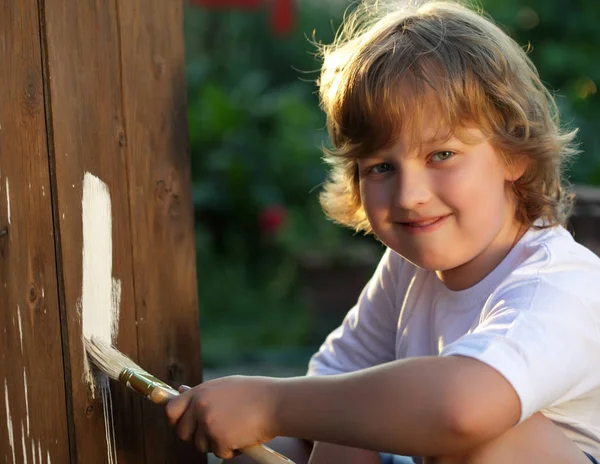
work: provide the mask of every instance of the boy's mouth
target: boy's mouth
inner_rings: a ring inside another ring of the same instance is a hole
[[[411,221],[400,221],[399,224],[401,226],[406,230],[413,232],[422,232],[429,231],[433,230],[442,224],[450,215],[430,217],[426,218],[422,218]]]

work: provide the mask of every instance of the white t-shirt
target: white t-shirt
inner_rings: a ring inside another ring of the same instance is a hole
[[[310,362],[308,375],[324,375],[349,372],[391,361],[410,357],[460,355],[475,358],[495,368],[511,383],[520,398],[522,410],[521,422],[539,410],[554,422],[583,450],[600,459],[600,258],[578,243],[561,227],[542,230],[530,229],[491,273],[472,287],[461,291],[451,291],[438,279],[435,273],[418,268],[392,251],[387,250],[372,278],[339,328],[332,332]]]

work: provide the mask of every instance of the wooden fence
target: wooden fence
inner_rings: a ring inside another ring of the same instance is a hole
[[[0,463],[146,463],[205,462],[205,457],[179,442],[165,420],[161,409],[118,385],[112,384],[112,406],[93,396],[85,377],[86,366],[82,341],[82,305],[84,228],[82,202],[85,176],[105,188],[110,200],[112,262],[108,261],[119,311],[117,347],[157,376],[174,385],[201,382],[200,345],[198,325],[193,222],[187,137],[181,1],[145,0],[2,0],[0,10],[0,273],[0,381],[3,393],[0,404]],[[113,422],[116,457],[108,450]],[[113,420],[105,420],[104,404],[112,410]],[[105,212],[90,211],[92,219]]]

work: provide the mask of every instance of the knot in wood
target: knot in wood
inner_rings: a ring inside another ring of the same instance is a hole
[[[31,284],[31,285],[29,289],[29,297],[30,303],[33,303],[37,300],[38,294],[35,284]]]
[[[126,135],[123,131],[119,131],[117,135],[117,138],[119,147],[123,148],[127,146],[127,139]]]

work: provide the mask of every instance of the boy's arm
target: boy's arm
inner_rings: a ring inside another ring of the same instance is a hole
[[[419,455],[423,456],[460,453],[497,436],[516,424],[520,417],[520,401],[515,391],[504,377],[491,367],[474,359],[458,356],[417,358],[394,362],[350,374],[325,377],[281,379],[275,386],[277,402],[275,423],[277,435],[291,436],[407,455]]]
[[[331,333],[309,363],[308,375],[326,375],[347,373],[395,360],[395,345],[398,316],[396,298],[401,262],[401,258],[388,249],[382,257],[372,277],[363,290],[355,306],[349,311],[340,327]]]
[[[317,442],[325,442],[404,455],[429,456],[459,454],[500,435],[518,422],[521,414],[521,405],[516,393],[503,376],[483,362],[460,356],[414,358],[398,361],[348,374],[280,379],[261,377],[227,377],[206,382],[186,391],[168,403],[165,408],[170,423],[177,426],[177,433],[182,440],[193,440],[201,450],[208,451],[206,443],[211,443],[211,450],[221,458],[231,458],[234,450],[259,443],[265,443],[277,436],[299,437]]]

